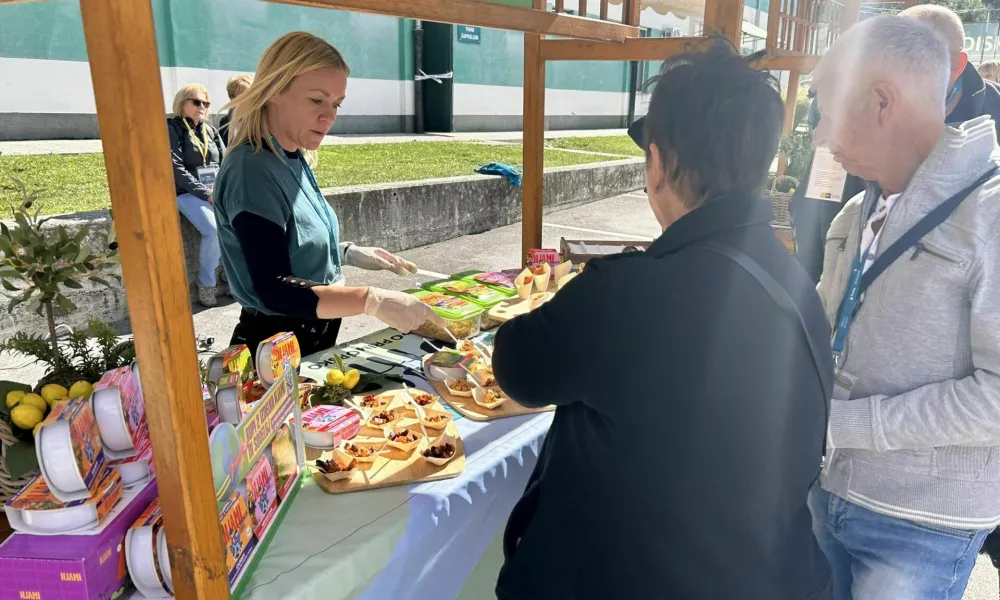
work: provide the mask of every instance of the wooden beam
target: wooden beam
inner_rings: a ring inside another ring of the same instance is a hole
[[[540,35],[526,34],[524,38],[523,124],[522,225],[522,248],[521,261],[525,262],[529,250],[533,248],[541,248],[542,240],[544,161],[545,97],[545,73],[546,63],[541,53],[543,40]],[[537,6],[542,0],[534,0]]]
[[[551,13],[541,9],[528,9],[475,0],[266,0],[271,2],[376,14],[453,24],[459,24],[574,38],[613,41],[621,41],[629,37],[638,37],[638,28],[616,23],[599,21],[571,15]]]
[[[212,474],[196,352],[189,293],[164,116],[160,72],[150,0],[80,0],[80,6],[114,218],[119,242],[124,281],[145,399],[145,407],[155,463],[176,597],[183,600],[229,598],[229,589]]]
[[[680,37],[678,38],[631,38],[622,42],[596,42],[583,40],[547,39],[541,41],[541,52],[544,60],[559,61],[592,60],[597,61],[650,61],[661,60],[671,55],[697,50],[707,42],[705,37]]]
[[[822,57],[811,55],[804,55],[795,53],[779,51],[772,51],[769,55],[753,64],[757,68],[778,71],[797,71],[803,74],[811,72],[816,66]]]
[[[634,26],[640,26],[641,10],[641,0],[624,0],[623,7],[623,23]]]
[[[799,89],[800,73],[796,71],[790,71],[789,74],[785,100],[785,116],[783,128],[783,134],[787,134],[791,132],[795,125],[795,114]],[[784,153],[780,153],[777,169],[777,175],[784,175],[787,168],[787,157]]]
[[[602,20],[608,20],[608,8],[609,0],[600,0],[600,5],[599,18]]]
[[[780,15],[780,8],[781,0],[770,0],[767,25],[767,34],[765,42],[765,49],[775,49],[778,38]]]
[[[739,49],[742,44],[742,20],[744,9],[744,0],[706,0],[705,4],[704,33],[718,33],[730,41]],[[771,0],[776,3],[779,0]]]

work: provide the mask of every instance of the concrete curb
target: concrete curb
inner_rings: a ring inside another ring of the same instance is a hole
[[[490,230],[517,222],[521,217],[521,190],[499,177],[471,176],[324,189],[324,195],[337,212],[341,223],[342,239],[362,245],[374,245],[396,252]],[[642,158],[546,169],[544,211],[563,209],[615,196],[642,188],[644,184],[644,171]],[[68,296],[78,307],[73,314],[57,314],[57,320],[74,328],[84,325],[92,315],[117,325],[129,320],[124,290],[85,283],[85,287]],[[0,298],[0,340],[17,331],[45,334],[44,319],[17,306],[12,315],[6,312],[6,298]],[[109,211],[94,211],[60,216],[47,222],[49,227],[65,226],[71,235],[84,226],[100,229],[106,227]],[[186,219],[180,219],[188,278],[194,288],[200,235]],[[87,239],[96,247],[104,242],[102,236],[92,235]]]

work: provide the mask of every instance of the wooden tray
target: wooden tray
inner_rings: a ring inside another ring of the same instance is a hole
[[[442,398],[458,412],[465,417],[477,421],[485,421],[522,415],[553,411],[556,407],[552,405],[540,408],[527,408],[509,399],[500,406],[494,409],[488,409],[479,405],[470,397],[455,396],[449,393],[447,388],[443,382],[430,380],[430,382]]]
[[[521,315],[526,314],[532,310],[531,305],[531,296],[534,296],[540,292],[533,292],[528,300],[522,300],[518,297],[511,298],[496,305],[488,311],[488,316],[491,318],[502,323]],[[550,301],[554,295],[550,290],[544,293],[546,297],[545,303]],[[550,282],[550,286],[556,286],[555,282]]]
[[[453,422],[442,430],[427,429],[428,434],[433,441],[445,433],[454,435],[456,439],[456,456],[444,466],[437,466],[423,459],[419,447],[407,453],[386,445],[382,455],[372,463],[357,463],[356,472],[348,478],[332,482],[314,468],[316,458],[328,457],[330,453],[306,448],[306,454],[313,479],[326,493],[337,494],[451,478],[461,474],[465,465],[464,444]],[[392,390],[379,395],[397,395],[388,407],[403,410],[408,416],[395,423],[394,426],[412,427],[420,432],[420,425],[412,409],[402,408],[410,405],[398,397],[405,393],[401,390]],[[382,443],[385,439],[381,430],[363,427],[360,433],[350,441],[364,443]],[[447,410],[442,406],[437,410]]]

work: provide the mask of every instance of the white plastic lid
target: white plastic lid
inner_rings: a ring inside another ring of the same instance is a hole
[[[26,526],[39,533],[64,533],[92,526],[97,524],[96,506],[88,503],[75,506],[52,510],[20,510],[21,518]]]
[[[122,463],[116,463],[112,465],[119,473],[121,477],[123,487],[128,488],[148,481],[150,474],[149,461],[140,459],[134,461]]]
[[[153,528],[147,526],[129,530],[126,540],[126,559],[128,572],[136,588],[147,598],[171,598],[157,574],[156,553],[154,549]]]
[[[129,432],[118,387],[112,387],[95,391],[91,398],[91,404],[104,446],[115,452],[127,452],[135,449]]]
[[[216,393],[215,399],[217,411],[221,421],[237,425],[241,422],[243,417],[241,408],[239,405],[238,391],[234,388],[221,388]]]
[[[73,494],[87,489],[86,483],[74,456],[68,421],[63,420],[44,425],[39,431],[36,442],[36,450],[40,469],[50,489],[54,489],[66,495]]]

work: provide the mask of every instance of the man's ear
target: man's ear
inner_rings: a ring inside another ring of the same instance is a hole
[[[953,86],[961,76],[969,62],[969,58],[967,53],[963,51],[953,56],[952,63],[952,69],[950,79],[950,86]]]
[[[662,159],[663,158],[659,148],[655,143],[649,143],[647,158],[647,163],[649,171],[649,184],[656,190],[660,190],[664,184],[666,179]]]
[[[885,124],[899,105],[900,97],[899,90],[893,85],[887,82],[876,82],[872,87],[873,99],[876,103],[876,107],[877,117],[880,124]]]

